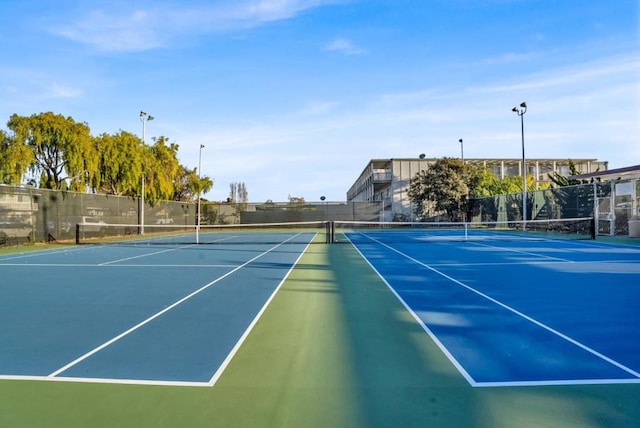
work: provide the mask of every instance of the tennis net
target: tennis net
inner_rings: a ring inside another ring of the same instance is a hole
[[[534,220],[525,221],[469,222],[377,222],[337,221],[332,223],[332,242],[337,243],[368,240],[386,243],[395,242],[415,243],[445,241],[523,240],[539,240],[595,239],[594,218],[575,218],[573,219]]]
[[[216,244],[221,245],[248,244],[289,244],[330,243],[330,223],[325,221],[308,222],[216,225],[150,225],[90,223],[80,223],[76,225],[76,244],[116,244],[149,245],[157,244],[174,245]]]

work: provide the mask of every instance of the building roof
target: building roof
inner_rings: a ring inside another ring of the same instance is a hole
[[[615,179],[622,178],[632,178],[637,176],[640,177],[640,165],[632,166],[589,173],[581,174],[569,177],[569,179],[576,180],[585,180],[595,178]]]

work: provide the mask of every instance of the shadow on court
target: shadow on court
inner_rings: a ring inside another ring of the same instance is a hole
[[[218,415],[220,420],[245,426],[366,427],[531,427],[535,426],[626,427],[639,417],[639,385],[584,385],[580,386],[472,388],[381,280],[349,244],[312,247],[292,273],[212,391],[217,403],[225,402],[229,410]]]
[[[640,419],[640,384],[527,387],[472,388],[397,299],[350,245],[312,245],[288,277],[213,388],[96,384],[32,381],[0,381],[0,426],[23,427],[112,427],[406,427],[631,427]]]

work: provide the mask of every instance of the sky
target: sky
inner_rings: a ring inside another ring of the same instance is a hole
[[[179,163],[194,169],[201,162],[201,173],[215,180],[205,199],[226,200],[232,182],[244,182],[251,202],[286,201],[290,197],[301,197],[308,201],[340,201],[371,159],[426,157],[459,157],[463,148],[465,158],[521,158],[521,120],[511,109],[525,100],[529,108],[523,117],[526,158],[591,158],[609,162],[609,169],[640,164],[640,0],[81,0],[1,0],[0,5],[0,126],[4,130],[11,114],[25,116],[50,111],[88,124],[92,135],[129,131],[142,137],[141,110],[155,117],[145,125],[146,142],[160,135],[179,145]]]

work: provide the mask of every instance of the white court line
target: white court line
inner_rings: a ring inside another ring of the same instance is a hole
[[[567,263],[560,260],[525,260],[527,261],[509,262],[479,262],[475,263],[471,262],[457,263],[431,263],[430,266],[444,267],[445,266],[516,266],[539,265],[561,265]],[[596,263],[601,264],[610,264],[633,263],[636,261],[621,259],[619,260],[598,260],[576,261],[571,261],[568,263],[578,265],[583,264],[588,264],[588,265]]]
[[[71,377],[56,377],[40,376],[18,375],[0,375],[0,380],[38,381],[61,382],[84,383],[124,384],[135,385],[171,386],[207,387],[211,387],[208,382],[169,381],[144,380],[134,379],[93,378]]]
[[[259,258],[274,250],[297,236],[297,234],[274,246],[244,263],[232,270],[212,281],[160,311],[113,338],[58,369],[48,375],[50,378],[55,377],[112,344],[142,327],[148,323],[181,304],[187,300],[203,291],[239,270],[243,268]]]
[[[164,381],[154,380],[132,379],[102,378],[78,377],[55,377],[24,375],[0,375],[0,381],[43,381],[52,382],[85,383],[112,384],[161,386],[178,387],[212,387],[218,379],[214,376],[209,382],[195,381]],[[574,380],[532,381],[485,382],[476,382],[471,385],[475,387],[517,387],[540,386],[549,386],[554,385],[561,386],[584,385],[636,384],[640,384],[640,379],[577,379]]]
[[[171,248],[167,249],[139,255],[120,259],[102,263],[97,266],[104,266],[121,262],[150,256],[164,253],[178,250],[197,246],[198,244],[188,244],[186,245],[182,245],[175,248]],[[234,237],[226,237],[211,241],[211,243],[225,241]]]
[[[471,376],[449,351],[440,340],[397,292],[386,279],[375,267],[370,261],[351,240],[345,233],[346,238],[360,255],[363,259],[378,276],[388,288],[396,297],[400,302],[438,347],[470,385],[474,386],[476,382]],[[374,239],[362,233],[359,234],[373,240]]]
[[[640,373],[618,362],[595,350],[539,321],[495,299],[432,267],[376,239],[365,234],[360,234],[408,259],[455,283],[511,312],[567,341],[599,358],[640,379]],[[407,308],[409,307],[374,267],[376,272],[387,285]],[[433,337],[434,335],[411,309],[409,309],[412,314],[427,331],[428,334]],[[460,369],[461,365],[457,361],[448,351],[443,350],[455,366]],[[472,380],[471,384],[475,386],[481,384],[475,381],[465,370],[461,370],[464,377]],[[366,257],[361,253],[355,245],[354,246],[372,268],[373,267]],[[437,339],[436,343],[443,349],[443,345]]]
[[[215,384],[226,369],[228,365],[246,339],[273,299],[293,270],[314,240],[317,234],[316,234],[301,253],[275,289],[239,339],[218,369],[214,374],[208,383],[211,387]]]
[[[142,268],[147,268],[151,267],[156,268],[196,268],[201,267],[205,268],[218,267],[226,268],[235,267],[238,265],[222,264],[133,264],[129,265],[99,264],[73,264],[51,263],[53,264],[45,263],[31,263],[27,264],[23,263],[0,263],[0,266],[23,267],[49,267],[53,268],[60,267],[97,267],[120,268],[133,268],[137,267]]]
[[[190,247],[196,244],[189,244],[191,245],[180,246],[176,248],[172,248],[153,252],[135,256],[114,260],[107,262],[100,263],[98,266],[104,266],[130,260],[141,258],[173,251]]]
[[[129,264],[125,265],[105,264],[96,264],[42,263],[4,263],[0,262],[0,266],[17,267],[49,267],[53,268],[60,267],[71,267],[75,268],[80,267],[97,267],[120,268],[232,268],[238,266],[234,264]],[[542,260],[536,261],[528,260],[530,261],[510,262],[489,262],[467,263],[431,263],[430,265],[436,267],[461,266],[509,266],[532,265],[560,265],[566,263],[562,261],[556,261]],[[618,264],[631,263],[636,262],[633,260],[619,259],[621,260],[599,260],[575,261],[571,263],[576,265],[585,264]]]
[[[7,260],[12,260],[25,258],[29,258],[43,256],[47,256],[53,254],[67,253],[80,251],[89,249],[92,247],[82,247],[78,248],[70,246],[64,249],[50,250],[43,250],[39,251],[18,253],[7,257],[0,256],[0,261]]]
[[[513,252],[521,254],[534,256],[552,260],[556,260],[571,263],[575,262],[572,260],[566,259],[558,257],[549,256],[533,252],[519,250],[512,248],[499,247],[497,246],[479,243],[477,242],[469,241],[469,243],[480,246],[494,249],[502,251]]]

